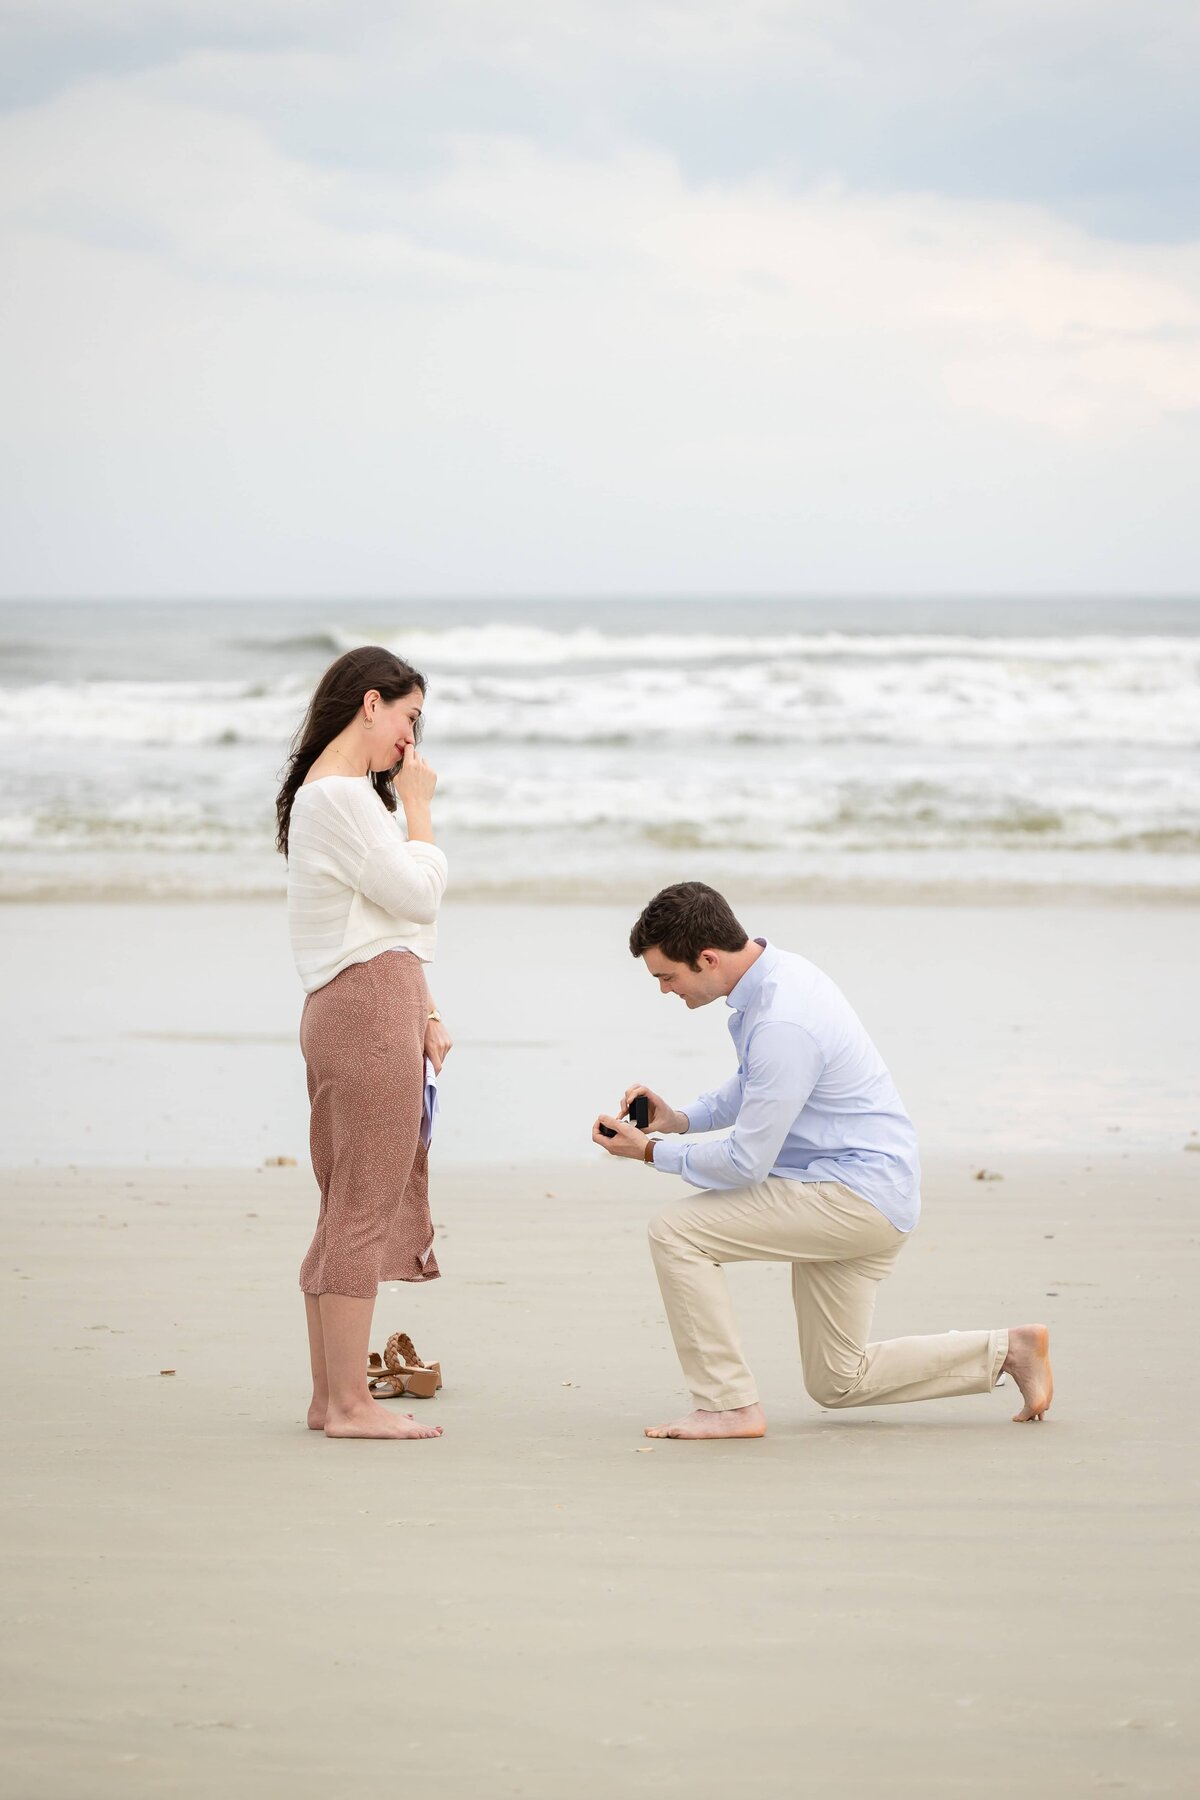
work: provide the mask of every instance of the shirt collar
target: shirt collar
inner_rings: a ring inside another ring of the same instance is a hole
[[[780,952],[764,938],[754,938],[754,942],[762,947],[762,953],[744,974],[726,998],[727,1007],[737,1011],[743,1011],[758,993],[765,978],[777,964]]]

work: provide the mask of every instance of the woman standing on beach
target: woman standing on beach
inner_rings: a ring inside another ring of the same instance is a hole
[[[452,1044],[429,994],[422,965],[434,957],[437,913],[447,879],[446,858],[433,841],[431,807],[437,776],[417,752],[426,682],[421,674],[384,648],[364,647],[341,656],[321,677],[296,740],[277,800],[278,847],[287,858],[289,927],[297,968],[306,992],[300,1031],[311,1106],[310,1150],[322,1197],[316,1232],[299,1274],[307,1312],[313,1391],[307,1424],[334,1437],[425,1438],[441,1432],[380,1406],[366,1387],[370,1328],[379,1281],[426,1281],[437,1277],[422,1127],[425,1057],[437,1072]],[[398,803],[405,815],[407,837],[393,818]]]

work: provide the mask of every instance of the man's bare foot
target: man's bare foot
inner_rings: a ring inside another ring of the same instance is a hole
[[[690,1439],[761,1438],[766,1434],[766,1420],[760,1404],[720,1411],[699,1409],[686,1416],[666,1424],[646,1428],[644,1435],[650,1438]]]
[[[442,1435],[442,1427],[417,1423],[411,1413],[399,1414],[389,1411],[371,1399],[342,1410],[336,1410],[330,1405],[323,1428],[326,1436],[338,1438],[388,1438],[411,1439],[436,1438]]]
[[[1052,1370],[1049,1355],[1049,1332],[1044,1324],[1010,1328],[1008,1353],[1001,1371],[1012,1375],[1020,1390],[1024,1404],[1021,1411],[1012,1417],[1014,1422],[1041,1421],[1050,1406],[1053,1394]]]

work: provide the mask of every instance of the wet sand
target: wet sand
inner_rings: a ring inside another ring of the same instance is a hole
[[[926,1151],[989,1157],[1011,1145],[1031,1149],[1172,1151],[1200,1121],[1200,965],[1196,908],[1063,905],[1059,907],[822,906],[735,898],[748,928],[812,958],[841,985],[888,1062]],[[0,982],[21,1050],[5,1070],[9,1115],[0,1142],[0,1166],[251,1166],[272,1154],[307,1155],[307,1102],[297,1032],[301,1001],[281,905],[216,904],[113,906],[85,904],[0,908]],[[589,1164],[591,1120],[633,1081],[646,1081],[681,1104],[731,1071],[726,1008],[717,1005],[692,1014],[661,994],[626,948],[634,910],[610,906],[483,906],[450,895],[430,983],[458,1046],[446,1072],[437,1150],[440,1166],[486,1166],[524,1131],[524,1157]]]
[[[1054,1333],[1057,1400],[1044,1426],[1012,1426],[1015,1391],[915,1406],[825,1414],[802,1391],[784,1270],[740,1267],[729,1273],[772,1427],[761,1444],[646,1444],[640,1429],[685,1404],[644,1245],[643,1222],[676,1186],[633,1165],[602,1162],[441,1172],[434,1181],[444,1281],[380,1295],[375,1341],[402,1325],[447,1371],[444,1394],[415,1406],[447,1428],[439,1443],[334,1443],[304,1430],[303,1319],[294,1277],[315,1207],[307,1169],[6,1171],[0,1178],[5,1238],[3,1336],[11,1408],[3,1479],[6,1638],[0,1787],[17,1800],[154,1797],[337,1800],[393,1788],[422,1800],[850,1797],[1176,1795],[1194,1793],[1197,1443],[1190,1345],[1198,1274],[1200,1154],[987,1155],[1002,1181],[978,1182],[962,1155],[928,1159],[925,1221],[880,1295],[876,1335],[1047,1319]]]

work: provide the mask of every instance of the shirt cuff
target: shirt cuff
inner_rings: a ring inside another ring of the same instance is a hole
[[[688,1146],[682,1142],[672,1142],[666,1139],[656,1139],[652,1166],[659,1171],[681,1175]]]
[[[707,1132],[713,1128],[712,1110],[703,1099],[697,1098],[693,1102],[681,1109],[688,1121],[688,1134]]]

